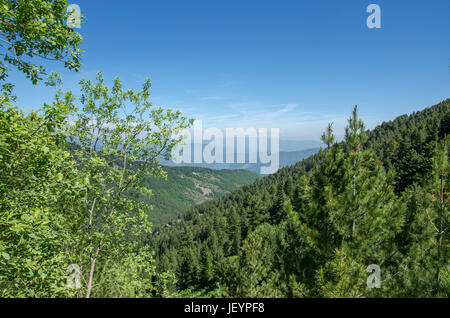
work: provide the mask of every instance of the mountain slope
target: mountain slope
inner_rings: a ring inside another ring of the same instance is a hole
[[[162,271],[169,270],[176,273],[178,281],[177,289],[186,291],[189,296],[193,290],[203,295],[215,296],[228,295],[248,296],[249,294],[239,294],[244,288],[242,280],[235,273],[242,272],[244,264],[252,274],[251,265],[261,261],[261,265],[269,261],[258,258],[249,260],[248,250],[261,249],[261,255],[270,255],[274,260],[282,250],[276,248],[277,236],[282,230],[295,236],[304,231],[297,232],[280,227],[280,213],[289,214],[289,202],[295,211],[305,210],[305,199],[307,184],[312,177],[310,171],[320,164],[320,156],[314,155],[292,166],[283,168],[274,174],[263,178],[251,184],[235,190],[219,199],[206,202],[190,209],[183,216],[173,227],[156,234],[151,238],[150,243],[157,252],[158,268]],[[427,190],[436,146],[449,134],[450,98],[441,103],[408,116],[404,115],[385,123],[366,133],[368,138],[364,145],[373,155],[373,160],[383,165],[390,174],[386,180],[399,196],[414,184]],[[415,223],[410,220],[418,211],[405,216],[406,223],[402,234],[397,238],[400,250],[399,254],[407,260],[410,247],[407,238]],[[294,263],[284,263],[279,260],[273,264],[287,273]],[[247,239],[257,230],[260,236],[267,243]],[[261,279],[256,272],[254,291],[261,287]],[[345,153],[351,151],[344,141],[339,145]],[[311,289],[309,292],[320,296],[323,291]],[[316,284],[316,281],[301,281],[297,284]],[[316,182],[322,183],[320,173],[316,172]],[[322,225],[318,224],[318,228],[311,228],[312,233],[316,233]],[[241,286],[233,293],[229,286]],[[297,295],[292,291],[286,291],[286,295]],[[402,291],[398,289],[394,295],[401,295]],[[275,276],[265,281],[276,281]],[[303,255],[304,250],[298,250],[299,255]],[[421,288],[411,288],[410,293]],[[217,290],[217,281],[222,286]],[[326,246],[329,242],[320,242]],[[313,224],[315,219],[308,220]]]
[[[149,215],[149,219],[156,226],[164,224],[177,217],[191,207],[204,201],[218,198],[228,192],[240,187],[251,183],[258,179],[258,175],[246,170],[214,170],[205,168],[193,167],[163,167],[167,174],[167,179],[155,178],[148,178],[147,183],[148,188],[152,190],[153,195],[150,198],[140,197],[140,199],[154,206]]]

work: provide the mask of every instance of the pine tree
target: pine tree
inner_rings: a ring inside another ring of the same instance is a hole
[[[238,257],[234,259],[233,264],[228,271],[227,286],[227,296],[236,297],[278,297],[280,292],[277,287],[278,275],[272,271],[272,267],[274,256],[275,236],[276,238],[275,227],[268,224],[263,224],[256,228],[244,241]]]
[[[300,297],[309,296],[309,289],[314,283],[314,277],[317,266],[317,261],[318,257],[317,253],[318,249],[313,240],[314,234],[312,230],[305,225],[300,219],[300,215],[292,209],[290,203],[287,207],[287,217],[285,221],[280,224],[277,245],[277,251],[275,260],[278,262],[277,267],[279,268],[281,279],[284,283],[284,292],[287,297]]]
[[[284,191],[280,186],[277,191],[275,202],[273,206],[271,208],[269,212],[270,214],[270,219],[272,224],[278,224],[287,217],[287,205],[290,204],[289,198],[287,196]]]
[[[333,123],[329,123],[327,128],[326,132],[323,133],[321,137],[322,142],[327,145],[327,148],[329,148],[334,144],[335,138],[334,134],[333,133],[333,127],[332,129]]]
[[[321,266],[317,279],[318,286],[317,293],[327,296],[360,296],[369,294],[365,281],[360,278],[366,276],[364,270],[368,264],[377,264],[382,267],[390,261],[391,254],[395,252],[394,234],[398,232],[402,222],[402,206],[398,204],[391,185],[392,181],[392,175],[386,173],[374,154],[370,151],[363,149],[366,138],[363,122],[358,118],[356,105],[346,131],[346,150],[345,154],[339,147],[335,150],[328,151],[315,177],[312,193],[316,194],[312,199],[317,201],[312,206],[321,210],[320,220],[326,225],[316,227],[319,231],[318,244],[323,251],[325,265]]]
[[[407,204],[407,222],[398,238],[401,245],[402,257],[399,263],[398,274],[393,284],[396,288],[396,295],[412,297],[433,297],[437,296],[450,297],[449,250],[450,246],[449,233],[449,193],[448,189],[449,183],[448,138],[438,146],[433,162],[433,169],[429,181],[423,186],[416,185],[405,193]]]
[[[241,219],[235,210],[234,209],[230,216],[229,226],[230,244],[230,250],[228,253],[231,255],[237,255],[240,247],[242,238],[241,231]]]
[[[201,271],[200,278],[202,286],[204,286],[208,285],[213,278],[214,276],[213,257],[211,253],[211,248],[210,250],[206,244],[202,245],[201,252]]]

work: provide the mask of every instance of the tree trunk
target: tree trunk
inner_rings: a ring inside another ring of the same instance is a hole
[[[95,268],[96,258],[92,259],[91,260],[91,265],[90,270],[88,283],[87,288],[86,298],[90,298],[90,296],[92,288],[93,276]]]
[[[91,263],[89,277],[87,288],[86,298],[90,298],[91,293],[93,285],[93,277],[95,269],[95,266],[97,258],[99,252],[100,246],[97,249],[94,257],[91,257]]]

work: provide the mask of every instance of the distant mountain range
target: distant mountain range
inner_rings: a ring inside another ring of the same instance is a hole
[[[280,140],[279,164],[279,168],[293,165],[302,160],[318,152],[320,143],[315,141],[298,141]],[[248,170],[261,175],[265,175],[260,173],[262,166],[267,166],[270,164],[264,164],[259,162],[255,163],[249,163],[249,155],[248,148],[246,146],[245,163],[176,163],[171,160],[167,161],[160,157],[161,164],[165,166],[184,166],[208,168],[217,170],[226,169],[233,169],[231,170],[241,169]],[[192,145],[191,155],[193,153],[194,145]],[[310,148],[303,148],[306,146],[314,146]],[[301,148],[300,150],[293,150],[291,149]],[[225,146],[223,152],[226,153]],[[235,157],[236,157],[236,150]]]
[[[172,161],[167,161],[160,157],[160,161],[168,175],[167,180],[156,178],[149,178],[147,181],[148,188],[152,189],[153,194],[150,198],[146,197],[140,197],[139,199],[152,205],[153,209],[149,214],[149,218],[155,226],[167,224],[171,220],[181,215],[190,208],[195,205],[211,199],[215,199],[237,188],[252,183],[259,178],[261,163],[236,163],[232,164],[224,163],[217,163],[209,164],[205,163],[191,164],[177,164]],[[290,166],[316,153],[319,148],[311,148],[297,151],[283,151],[279,152],[279,168]],[[280,149],[293,149],[307,145],[311,145],[317,142],[312,141],[307,142],[289,141],[280,141]],[[245,157],[248,158],[248,152]]]
[[[218,198],[231,191],[242,186],[252,183],[259,178],[261,163],[238,163],[232,164],[222,163],[176,164],[171,161],[167,161],[161,158],[160,161],[168,175],[167,180],[156,178],[149,178],[147,182],[148,188],[152,189],[153,196],[149,198],[145,197],[139,199],[152,205],[153,209],[149,214],[149,218],[155,226],[166,224],[171,220],[181,215],[191,207],[207,200]],[[279,168],[293,165],[306,158],[317,153],[318,148],[314,148],[297,151],[285,151],[279,153]],[[291,147],[296,145],[292,142]]]
[[[312,140],[280,140],[279,143],[280,152],[288,152],[301,151],[311,149],[318,148],[324,144],[320,141]]]

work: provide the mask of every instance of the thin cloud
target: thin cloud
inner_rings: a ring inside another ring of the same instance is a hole
[[[228,115],[224,115],[216,116],[203,119],[206,121],[216,121],[221,120],[234,118],[241,117],[241,114],[226,114]]]
[[[220,96],[203,96],[205,97],[200,97],[200,100],[205,101],[216,101],[229,99],[228,97]]]

